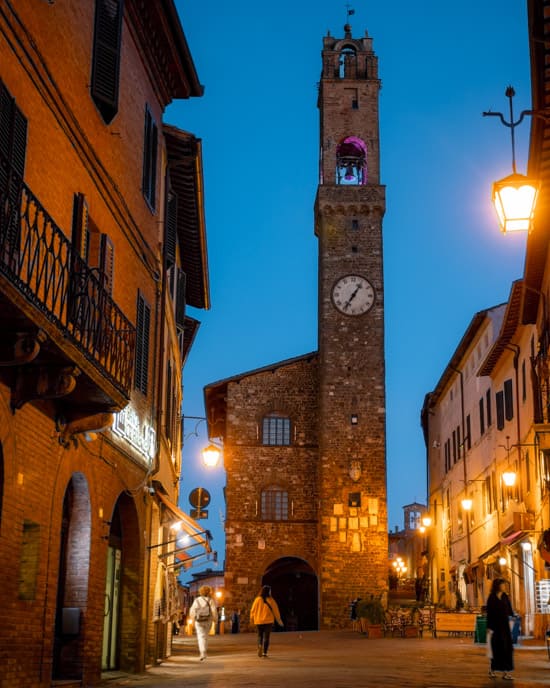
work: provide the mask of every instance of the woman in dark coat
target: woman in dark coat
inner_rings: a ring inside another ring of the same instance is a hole
[[[494,580],[487,602],[487,627],[491,632],[491,665],[489,673],[489,677],[496,677],[496,671],[503,671],[503,679],[512,680],[513,662],[513,645],[509,619],[514,614],[508,597],[505,591],[506,581],[500,578]]]

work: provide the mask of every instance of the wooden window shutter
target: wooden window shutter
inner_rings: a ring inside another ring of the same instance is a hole
[[[171,190],[169,190],[167,196],[165,222],[165,262],[167,267],[171,267],[175,264],[176,258],[177,226],[177,208],[178,196]]]
[[[136,334],[135,387],[146,395],[148,390],[149,347],[150,315],[150,307],[140,293],[138,293],[136,327]]]
[[[0,183],[0,188],[5,188],[9,173],[12,171],[22,179],[24,175],[27,133],[27,120],[16,105],[15,101],[3,83],[0,80],[0,178],[4,183]]]
[[[88,205],[85,196],[81,193],[74,194],[73,209],[72,234],[72,245],[77,255],[85,261],[88,262],[89,242],[89,214]]]
[[[0,81],[0,202],[5,235],[3,251],[8,262],[15,260],[18,253],[20,224],[20,206],[25,164],[27,132],[27,120],[16,105],[15,101],[3,83]]]
[[[144,151],[143,162],[142,191],[151,208],[155,210],[156,196],[156,174],[157,160],[158,130],[157,126],[153,119],[150,109],[146,105],[144,131]]]
[[[484,401],[482,397],[479,401],[479,413],[480,431],[480,435],[483,435],[485,432],[485,424],[484,405]]]
[[[97,269],[98,277],[101,286],[110,294],[112,294],[114,274],[114,246],[110,238],[107,234],[94,231],[89,232],[89,245],[88,260],[90,267]]]
[[[183,330],[185,322],[186,292],[186,273],[182,270],[178,268],[177,277],[176,309],[175,316],[177,327]]]
[[[505,414],[506,420],[511,420],[514,414],[513,409],[513,387],[512,380],[510,379],[504,382],[504,402]]]
[[[172,416],[172,370],[171,363],[169,360],[167,363],[165,396],[165,433],[167,438],[171,438]]]
[[[496,402],[497,424],[497,428],[501,431],[504,427],[505,422],[504,419],[504,392],[500,391],[496,393]]]
[[[99,267],[100,272],[102,276],[103,285],[107,292],[112,295],[113,290],[114,270],[114,246],[111,239],[107,234],[102,234],[101,237]]]
[[[91,95],[105,122],[110,123],[118,111],[121,39],[123,8],[123,0],[96,0],[94,37],[92,61],[91,90]]]

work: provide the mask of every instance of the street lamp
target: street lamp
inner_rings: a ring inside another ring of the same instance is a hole
[[[201,453],[204,465],[209,468],[216,467],[218,464],[223,450],[218,446],[212,443],[211,442],[208,446],[201,450]],[[198,429],[201,423],[207,421],[207,417],[191,416],[184,415],[182,418],[182,423],[187,419],[193,420],[197,421],[193,431],[184,436],[184,443],[189,437],[194,436],[199,437]]]
[[[213,444],[211,444],[204,448],[201,452],[203,458],[203,462],[205,466],[210,467],[217,467],[221,454],[221,448]]]
[[[516,475],[515,471],[511,470],[508,470],[502,473],[502,479],[505,485],[505,486],[510,488],[514,486],[516,481]]]
[[[531,231],[533,218],[540,184],[537,180],[530,179],[524,175],[518,173],[516,169],[515,142],[515,129],[522,121],[526,115],[532,115],[534,111],[528,110],[522,111],[518,120],[514,121],[513,106],[513,99],[515,92],[512,86],[508,86],[505,93],[509,100],[510,121],[505,120],[501,112],[482,112],[483,116],[497,116],[505,126],[509,128],[511,133],[512,157],[512,174],[494,183],[492,189],[492,199],[498,216],[500,228],[503,233],[519,231]]]

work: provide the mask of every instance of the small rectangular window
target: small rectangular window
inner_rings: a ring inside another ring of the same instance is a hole
[[[357,219],[352,219],[351,222],[351,229],[355,231],[357,231],[359,228],[359,220]]]

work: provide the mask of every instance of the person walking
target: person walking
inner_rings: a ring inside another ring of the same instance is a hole
[[[199,588],[199,596],[194,600],[190,610],[190,615],[194,622],[198,645],[200,661],[204,661],[207,657],[208,636],[213,622],[217,622],[218,618],[217,610],[215,602],[211,596],[211,590],[210,586],[204,585]]]
[[[272,627],[274,622],[283,628],[283,624],[277,603],[271,596],[271,589],[269,585],[264,585],[252,604],[250,612],[250,621],[257,626],[258,657],[267,657]]]
[[[490,678],[496,678],[496,671],[502,671],[504,680],[513,680],[512,672],[514,668],[513,659],[513,645],[510,627],[510,618],[514,613],[508,596],[505,591],[506,581],[500,577],[493,581],[490,594],[487,601],[487,628],[490,632],[490,638],[491,660],[489,674]]]

